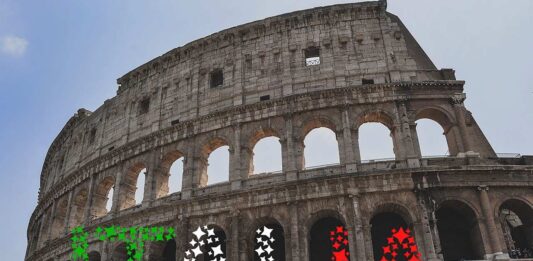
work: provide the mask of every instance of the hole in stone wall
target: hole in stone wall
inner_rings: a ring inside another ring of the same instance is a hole
[[[416,127],[418,139],[422,156],[445,156],[449,155],[448,145],[441,126],[436,122],[432,120],[426,119],[421,119],[416,121]]]
[[[310,232],[309,253],[311,261],[336,260],[349,260],[350,251],[349,253],[348,232],[342,222],[335,218],[327,217],[319,220],[312,226]]]
[[[264,96],[260,96],[260,101],[265,101],[270,100],[270,95],[262,95]]]
[[[113,201],[114,187],[113,187],[108,191],[107,195],[107,199],[105,203],[105,208],[107,212],[110,212],[112,208]]]
[[[253,149],[253,174],[261,173],[274,172],[282,170],[282,164],[281,145],[278,137],[267,137],[258,141],[255,145]]]
[[[175,193],[181,191],[182,185],[183,172],[184,162],[184,157],[182,157],[173,162],[172,164],[169,172],[170,174],[168,184],[170,194]]]
[[[139,104],[139,114],[144,114],[148,112],[149,111],[150,103],[150,98],[146,98],[142,100],[141,100]]]
[[[334,164],[339,164],[340,160],[339,159],[338,143],[337,142],[336,135],[331,129],[323,127],[312,129],[307,135],[304,140],[304,150],[305,166],[306,168]]]
[[[320,63],[320,49],[317,47],[310,47],[304,50],[304,51],[306,66],[310,66],[319,65]]]
[[[229,146],[225,145],[217,148],[209,154],[207,172],[208,176],[207,185],[211,185],[217,183],[229,181]]]
[[[364,78],[362,79],[362,83],[363,85],[370,84],[374,84],[374,80],[373,79],[369,79]]]
[[[135,194],[135,205],[138,205],[142,203],[144,196],[144,189],[146,172],[146,168],[143,168],[139,173],[137,178]]]
[[[97,129],[96,128],[92,128],[89,135],[89,144],[93,144],[95,142]]]
[[[371,123],[366,123],[360,126],[358,130],[359,140],[359,145],[361,160],[389,159],[393,159],[395,158],[393,142],[390,136],[390,131],[383,123],[369,122]]]
[[[221,69],[214,69],[210,74],[210,87],[213,88],[222,86],[224,81],[223,72]]]

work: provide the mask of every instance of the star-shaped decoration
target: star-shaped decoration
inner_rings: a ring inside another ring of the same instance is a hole
[[[261,235],[265,236],[269,238],[271,237],[271,233],[273,230],[274,229],[270,229],[265,226],[263,231]]]
[[[213,256],[223,255],[223,253],[221,249],[221,245],[219,245],[215,247],[212,247],[213,252]]]
[[[273,249],[269,246],[266,246],[268,247],[264,250],[268,253],[269,256],[271,252],[275,250]]]
[[[195,247],[197,248],[192,249],[193,253],[194,253],[194,257],[197,257],[198,255],[202,254],[202,252],[200,248],[200,246]]]
[[[196,231],[193,232],[193,233],[199,241],[205,234],[205,233],[199,226]]]
[[[258,256],[261,256],[264,252],[264,250],[260,247],[259,247],[254,251],[257,252]]]
[[[208,236],[215,236],[214,229],[209,229],[207,230]]]
[[[192,238],[190,242],[189,242],[191,246],[195,246],[197,242],[193,239]]]

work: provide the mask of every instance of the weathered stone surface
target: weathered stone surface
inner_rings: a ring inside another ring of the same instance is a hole
[[[29,243],[26,260],[69,260],[70,248],[68,229],[83,223],[89,230],[101,225],[142,226],[163,225],[174,226],[178,232],[176,255],[180,261],[194,226],[211,223],[224,230],[227,237],[227,260],[253,260],[253,231],[267,220],[277,222],[284,230],[286,260],[309,260],[312,256],[309,244],[311,227],[321,218],[332,217],[341,221],[349,231],[351,260],[374,260],[371,231],[373,217],[381,213],[397,213],[412,230],[424,260],[442,260],[442,245],[436,216],[446,216],[447,211],[462,213],[476,232],[471,241],[480,258],[505,257],[509,247],[509,234],[499,213],[502,208],[511,209],[531,231],[533,195],[533,166],[529,157],[515,158],[498,158],[471,114],[464,106],[463,81],[457,81],[451,69],[438,70],[397,17],[385,11],[387,5],[382,1],[323,7],[278,16],[228,29],[172,50],[121,77],[117,94],[94,112],[81,109],[69,120],[50,147],[42,171],[38,205],[31,218],[28,230]],[[339,146],[340,165],[306,170],[303,164],[303,141],[307,132],[318,127],[328,127],[336,133]],[[395,161],[361,162],[358,145],[358,127],[367,122],[381,122],[389,128],[394,142]],[[279,136],[282,146],[283,172],[252,177],[251,151],[258,140],[269,136]],[[421,158],[414,121],[422,118],[432,119],[443,127],[451,156],[443,158]],[[228,182],[206,187],[208,154],[221,145],[230,145],[230,176]],[[168,172],[173,160],[185,157],[182,191],[168,196]],[[143,168],[147,169],[144,200],[140,206],[132,206],[137,174]],[[89,248],[100,253],[103,260],[110,260],[116,245],[93,240]],[[306,66],[305,56],[307,48],[319,48],[320,65]],[[146,257],[151,260],[160,260],[161,245],[148,245]],[[107,191],[114,186],[113,209],[106,214]],[[213,74],[219,70],[223,72],[223,83],[212,88]]]

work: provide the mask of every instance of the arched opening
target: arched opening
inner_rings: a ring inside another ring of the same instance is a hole
[[[533,258],[533,209],[523,201],[515,199],[506,200],[500,207],[499,212],[499,218],[508,252],[511,258]]]
[[[460,260],[483,259],[484,250],[478,223],[475,212],[469,206],[462,202],[454,200],[443,202],[436,212],[437,224],[442,251],[443,256],[445,261]]]
[[[260,139],[254,146],[252,154],[253,159],[252,164],[250,168],[251,173],[255,174],[276,172],[282,170],[282,156],[281,152],[282,150],[280,141],[279,137],[271,136]]]
[[[176,240],[172,239],[166,242],[153,242],[150,251],[150,255],[148,259],[150,261],[176,261]]]
[[[254,241],[253,256],[254,256],[253,260],[258,261],[270,260],[283,261],[285,260],[285,245],[284,232],[282,227],[279,223],[275,222],[269,222],[269,223],[260,225],[255,231]]]
[[[114,187],[115,181],[113,177],[109,176],[103,179],[98,185],[95,190],[92,207],[93,209],[91,218],[96,218],[101,217],[107,214],[111,209],[113,201],[113,197]]]
[[[99,252],[95,251],[92,251],[88,253],[88,261],[101,261],[101,256]]]
[[[369,122],[361,125],[358,129],[358,136],[360,156],[362,161],[374,160],[379,159],[388,159],[392,160],[395,159],[394,144],[392,134],[389,128],[385,125],[381,123]]]
[[[416,127],[420,150],[422,156],[443,155],[444,150],[446,153],[444,155],[456,155],[459,150],[457,144],[457,131],[449,117],[445,112],[440,109],[432,108],[426,108],[417,112],[415,118],[417,125]],[[445,139],[441,138],[444,134]]]
[[[147,172],[145,165],[141,163],[137,163],[130,167],[127,171],[123,177],[119,193],[120,197],[119,204],[119,210],[125,209],[141,204],[143,200],[144,196],[145,177]]]
[[[218,183],[225,182],[229,181],[229,174],[230,148],[227,142],[221,138],[217,138],[212,140],[207,144],[203,146],[201,154],[200,165],[201,173],[199,183],[201,187]]]
[[[65,232],[65,225],[68,206],[68,199],[64,195],[58,202],[57,204],[52,226],[51,231],[51,239],[55,239],[61,235]]]
[[[374,261],[384,260],[420,260],[412,258],[420,258],[412,227],[408,225],[404,218],[399,214],[392,212],[383,212],[375,215],[370,221],[371,229],[371,233]]]
[[[128,249],[128,247],[126,243],[122,243],[118,245],[117,245],[113,251],[111,257],[111,261],[128,261],[129,257],[128,252],[131,252],[131,256],[134,256],[135,254],[135,249]]]
[[[432,120],[428,119],[421,119],[416,121],[416,129],[420,150],[422,156],[447,156],[451,153],[449,153],[448,145],[441,126],[436,122]]]
[[[339,155],[339,149],[336,135],[334,131],[329,128],[323,127],[313,128],[305,137],[304,142],[304,164],[305,168],[309,168],[328,165],[336,164],[340,164]]]
[[[184,158],[182,153],[178,151],[174,151],[167,154],[163,159],[161,167],[163,172],[157,179],[156,188],[157,195],[155,196],[158,198],[174,193],[181,191],[182,186],[182,182],[184,170]]]
[[[75,196],[73,198],[71,213],[70,223],[69,230],[70,230],[75,227],[81,225],[83,222],[84,214],[87,203],[88,198],[87,195],[88,193],[86,188],[79,190]]]
[[[187,246],[188,250],[185,251],[185,258],[189,260],[205,261],[212,260],[224,260],[226,257],[226,242],[227,240],[225,232],[219,227],[215,225],[199,226],[191,233],[193,234],[192,239],[188,242]]]
[[[349,249],[348,232],[343,222],[336,218],[332,217],[327,217],[320,219],[314,223],[310,230],[309,256],[309,260],[314,261],[330,260],[339,261],[348,261],[350,253]]]

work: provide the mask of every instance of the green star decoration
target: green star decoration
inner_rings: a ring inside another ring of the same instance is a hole
[[[170,241],[176,237],[175,229],[171,227],[129,227],[112,226],[108,227],[97,227],[92,234],[92,237],[98,240],[114,242],[116,241],[125,243],[128,256],[128,261],[141,261],[144,254],[144,250],[145,242],[159,242]],[[84,226],[77,226],[71,230],[72,254],[71,256],[74,261],[81,260],[88,261],[88,254],[87,252],[89,245],[88,241],[90,234],[84,230]]]

